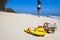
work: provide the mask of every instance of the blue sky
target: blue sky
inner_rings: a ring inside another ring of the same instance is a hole
[[[17,12],[23,12],[30,13],[37,14],[37,0],[9,0],[9,1],[6,6],[6,8],[11,8],[15,10]],[[44,14],[44,13],[47,14],[45,13],[52,14],[60,14],[60,0],[40,0],[42,4],[41,5],[41,13]]]

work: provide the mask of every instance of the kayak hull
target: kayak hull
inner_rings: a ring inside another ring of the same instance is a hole
[[[26,27],[24,31],[30,34],[37,36],[45,36],[46,34],[45,30],[42,28],[37,28],[36,30],[30,29],[28,31],[28,27],[27,29]]]

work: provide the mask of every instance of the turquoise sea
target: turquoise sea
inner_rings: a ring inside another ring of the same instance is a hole
[[[41,16],[45,16],[58,19],[60,20],[60,14],[41,14]]]

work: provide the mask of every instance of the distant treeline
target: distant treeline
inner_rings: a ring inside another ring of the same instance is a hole
[[[9,0],[0,0],[0,11],[10,12],[14,12],[15,11],[11,8],[5,8],[5,6]]]

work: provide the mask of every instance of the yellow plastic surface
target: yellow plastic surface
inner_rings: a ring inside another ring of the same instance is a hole
[[[30,33],[34,35],[36,35],[40,36],[38,35],[42,36],[40,35],[45,36],[46,34],[46,33],[44,29],[42,28],[37,28],[34,30],[30,29],[29,31],[28,28],[24,28],[26,29],[23,31]]]

